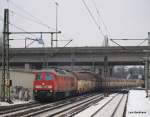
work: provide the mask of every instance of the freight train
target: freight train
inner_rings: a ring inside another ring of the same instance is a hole
[[[36,71],[35,74],[35,79],[33,83],[33,93],[35,100],[52,99],[62,98],[70,96],[78,95],[90,92],[103,90],[107,87],[106,86],[112,89],[117,89],[129,87],[137,87],[142,85],[143,83],[143,81],[138,79],[125,79],[107,78],[108,79],[101,78],[101,76],[97,74],[91,72],[83,71],[68,71],[60,69],[49,69],[51,70],[46,70]]]

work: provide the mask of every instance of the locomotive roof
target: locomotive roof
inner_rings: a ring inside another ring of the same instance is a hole
[[[50,72],[54,73],[58,75],[71,75],[71,72],[65,70],[59,69],[43,69],[41,70],[36,70],[35,73],[38,72],[39,73],[46,72]]]
[[[97,75],[91,72],[81,71],[77,71],[72,73],[80,80],[96,80],[97,77],[95,76]]]
[[[36,70],[35,72],[41,73],[44,72],[50,72],[54,73],[58,75],[74,75],[79,79],[85,79],[83,80],[88,79],[86,80],[91,79],[92,80],[96,78],[96,74],[90,71],[83,70],[77,71],[71,71],[57,68],[52,68],[48,69]]]

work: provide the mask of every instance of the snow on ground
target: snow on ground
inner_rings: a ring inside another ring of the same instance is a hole
[[[114,94],[110,95],[109,97],[107,97],[95,104],[94,104],[85,110],[81,112],[74,116],[77,117],[92,117],[90,116],[98,110],[98,109],[102,107],[102,105],[104,105],[107,101],[108,103],[108,100],[112,99],[112,97],[116,94]]]
[[[0,106],[8,106],[12,105],[23,104],[31,102],[32,101],[25,101],[17,100],[13,100],[13,104],[10,104],[6,102],[0,102]]]
[[[127,104],[126,117],[150,117],[150,98],[146,98],[146,94],[145,90],[130,90]]]

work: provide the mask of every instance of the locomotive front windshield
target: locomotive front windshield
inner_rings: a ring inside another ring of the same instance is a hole
[[[53,79],[51,75],[47,73],[46,76],[45,80],[52,80]]]
[[[36,76],[36,78],[34,79],[39,80],[53,80],[53,76],[51,74],[47,73],[37,73]]]
[[[41,74],[36,74],[36,80],[42,80],[42,78]]]

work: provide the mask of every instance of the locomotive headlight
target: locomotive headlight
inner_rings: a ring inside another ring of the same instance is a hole
[[[52,90],[49,91],[52,92]]]

